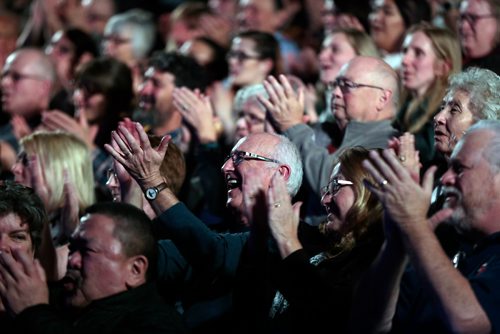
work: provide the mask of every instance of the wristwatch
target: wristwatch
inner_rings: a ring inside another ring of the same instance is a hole
[[[144,193],[146,198],[151,201],[156,199],[158,194],[163,190],[168,187],[167,183],[165,182],[163,182],[158,185],[153,187],[147,188]]]

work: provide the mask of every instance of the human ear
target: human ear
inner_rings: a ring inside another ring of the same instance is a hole
[[[284,179],[286,181],[288,180],[291,174],[291,170],[290,166],[286,165],[280,165],[278,169],[278,172]]]
[[[146,280],[146,274],[149,264],[147,258],[143,255],[139,255],[133,257],[129,259],[127,276],[126,285],[133,288],[143,284]]]

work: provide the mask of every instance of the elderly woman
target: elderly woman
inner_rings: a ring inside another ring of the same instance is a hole
[[[328,212],[327,221],[320,225],[317,231],[323,237],[316,240],[327,240],[319,253],[312,257],[309,243],[315,238],[299,238],[299,205],[292,206],[283,181],[275,176],[267,195],[267,206],[270,230],[282,260],[273,264],[273,281],[278,289],[269,311],[270,323],[273,328],[287,329],[283,332],[301,332],[305,330],[318,332],[333,321],[336,333],[345,333],[350,312],[352,293],[359,278],[367,269],[377,253],[383,241],[382,216],[382,207],[376,198],[364,185],[365,180],[376,183],[362,167],[362,161],[368,158],[368,152],[365,148],[355,147],[346,150],[340,155],[338,164],[333,168],[329,183],[323,187],[322,203]]]

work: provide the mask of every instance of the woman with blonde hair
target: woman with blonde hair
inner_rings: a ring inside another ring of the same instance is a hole
[[[57,254],[57,265],[43,261],[52,261],[47,247],[51,243],[45,243],[49,237],[49,230],[47,230],[42,243],[42,263],[48,272],[48,279],[54,279],[61,278],[65,271],[68,252],[66,245],[69,238],[79,222],[79,214],[89,206],[95,202],[94,181],[90,152],[86,144],[75,136],[66,132],[59,132],[37,131],[21,139],[21,152],[17,161],[12,169],[15,181],[29,187],[33,188],[44,203],[50,222],[50,238]],[[57,273],[53,271],[58,266]]]
[[[420,159],[425,169],[434,158],[435,153],[434,146],[434,131],[433,118],[439,110],[447,87],[448,79],[451,75],[460,72],[462,66],[460,48],[458,40],[454,33],[447,29],[434,27],[428,24],[423,23],[412,26],[409,30],[403,44],[403,60],[400,75],[403,88],[401,108],[396,118],[396,127],[403,132],[409,132],[415,135],[416,146],[420,154]]]

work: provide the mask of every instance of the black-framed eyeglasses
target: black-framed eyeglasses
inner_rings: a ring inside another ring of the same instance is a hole
[[[43,77],[38,75],[25,74],[14,71],[8,70],[3,72],[2,71],[0,78],[2,80],[6,78],[9,78],[15,83],[25,79],[30,79],[34,80],[43,81],[47,79]]]
[[[234,150],[227,156],[224,162],[226,162],[230,159],[232,159],[233,164],[236,166],[242,162],[244,160],[257,160],[266,162],[270,162],[274,163],[281,164],[281,162],[277,160],[269,158],[253,153],[244,151]]]
[[[328,88],[332,90],[332,91],[338,86],[342,92],[343,93],[349,93],[358,88],[364,87],[378,89],[384,91],[385,89],[381,87],[367,84],[363,84],[354,82],[344,77],[337,77],[336,79],[328,84]]]
[[[258,55],[249,55],[241,51],[229,51],[226,55],[226,60],[228,61],[231,59],[235,59],[239,62],[242,62],[249,59],[259,59],[262,57]]]
[[[350,181],[346,180],[338,179],[338,177],[335,177],[331,179],[327,185],[322,187],[321,189],[321,193],[322,197],[327,195],[329,194],[333,196],[337,194],[342,187],[347,186],[354,185],[354,183]]]
[[[487,18],[492,18],[496,16],[492,14],[486,14],[480,15],[465,13],[461,13],[459,16],[459,20],[463,22],[463,21],[467,21],[471,26],[475,26],[480,19]]]

